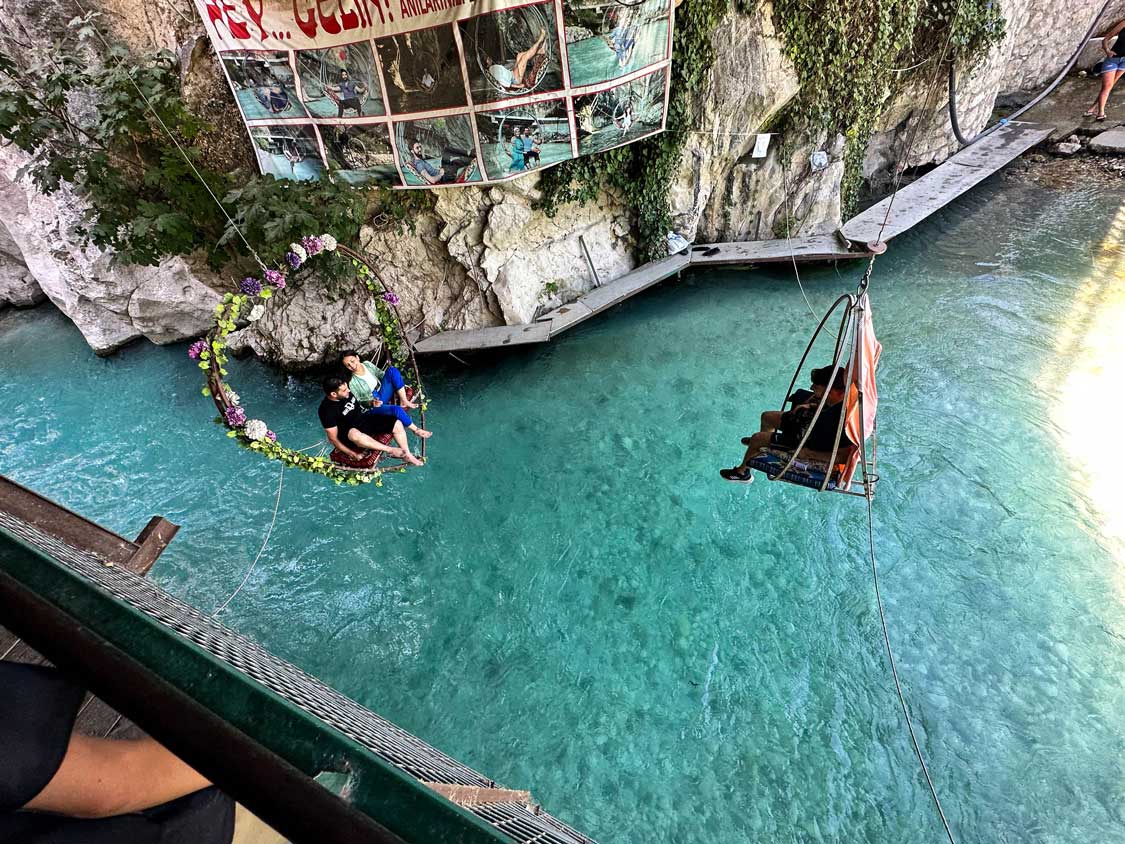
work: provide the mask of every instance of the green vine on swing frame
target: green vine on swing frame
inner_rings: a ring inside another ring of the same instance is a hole
[[[291,279],[280,270],[266,270],[262,280],[249,277],[244,279],[239,293],[227,293],[216,307],[214,325],[206,337],[190,345],[188,354],[207,375],[202,395],[211,398],[220,412],[214,422],[228,427],[227,436],[242,446],[291,467],[325,476],[340,484],[355,486],[370,483],[382,487],[382,475],[390,471],[405,472],[405,466],[351,471],[320,455],[312,455],[284,446],[262,420],[248,418],[239,396],[224,379],[228,375],[227,336],[238,328],[240,319],[255,321],[262,316],[266,302]],[[290,244],[289,263],[294,272],[306,267],[308,258],[320,254],[330,254],[335,260],[350,263],[354,276],[375,298],[375,307],[385,348],[393,363],[413,366],[415,382],[421,392],[421,379],[411,347],[403,335],[397,311],[398,297],[381,282],[359,254],[338,245],[330,234],[303,238],[301,244]],[[429,401],[423,400],[420,406],[423,418]]]

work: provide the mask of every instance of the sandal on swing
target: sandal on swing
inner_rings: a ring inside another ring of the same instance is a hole
[[[748,468],[744,470],[744,474],[740,474],[737,467],[732,469],[720,469],[719,474],[725,480],[737,483],[752,483],[753,479],[752,470]]]

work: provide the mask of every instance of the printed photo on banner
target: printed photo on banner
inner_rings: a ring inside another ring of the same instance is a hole
[[[386,114],[370,44],[366,41],[355,44],[343,45],[319,50],[296,51],[296,64],[300,81],[303,104],[311,116],[323,118],[336,118],[382,116]]]
[[[313,126],[304,125],[280,125],[253,125],[249,129],[261,172],[282,179],[305,180],[317,179],[325,172]]]
[[[571,86],[580,87],[614,79],[668,58],[669,0],[562,0]]]
[[[376,47],[383,70],[390,110],[395,115],[437,110],[467,105],[463,73],[452,25],[444,25],[423,30],[386,37],[376,41]]]
[[[352,124],[322,125],[318,126],[328,163],[333,175],[339,177],[353,185],[372,184],[383,186],[393,186],[401,184],[389,138],[389,127],[379,124],[358,125]]]
[[[478,182],[482,180],[475,156],[475,144],[467,115],[457,115],[448,117],[395,122],[395,141],[406,185],[451,185]]]
[[[666,71],[662,69],[627,83],[592,94],[574,98],[575,120],[579,154],[584,155],[597,152],[630,142],[660,130],[664,120]]]
[[[563,84],[554,2],[527,5],[472,18],[459,23],[473,101],[478,104],[560,90]]]
[[[240,109],[245,120],[304,118],[308,115],[297,96],[297,91],[287,51],[272,52],[232,51],[221,54],[222,61],[229,77]]]
[[[565,99],[539,103],[475,114],[487,179],[494,180],[515,176],[571,158],[571,130]]]

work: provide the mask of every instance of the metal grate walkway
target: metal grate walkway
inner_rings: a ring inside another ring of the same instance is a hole
[[[245,675],[421,782],[463,785],[488,789],[497,787],[492,780],[448,756],[204,614],[160,589],[157,585],[65,543],[0,510],[0,529],[34,546],[66,568],[182,636]],[[518,803],[485,803],[463,807],[521,844],[595,844],[590,839],[543,811]]]

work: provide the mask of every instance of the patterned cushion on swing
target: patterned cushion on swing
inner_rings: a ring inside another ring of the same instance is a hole
[[[803,453],[778,480],[816,489],[820,488],[825,478],[826,461],[807,460]],[[750,467],[758,470],[771,477],[775,476],[788,464],[791,453],[781,449],[771,448],[760,453],[750,461]],[[827,489],[832,490],[837,487],[835,479],[829,481]]]
[[[363,470],[374,468],[379,459],[383,456],[384,452],[376,451],[365,452],[360,459],[356,460],[345,454],[338,449],[333,449],[329,458],[335,463],[346,468]],[[391,443],[392,434],[382,434],[374,439],[385,445]]]

